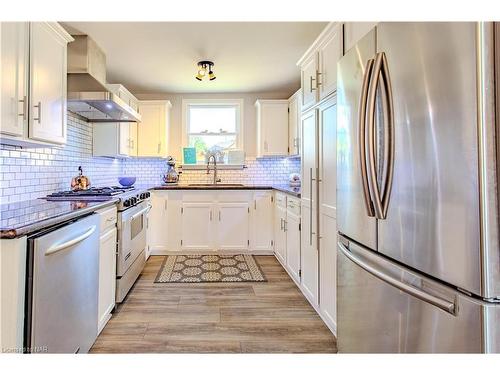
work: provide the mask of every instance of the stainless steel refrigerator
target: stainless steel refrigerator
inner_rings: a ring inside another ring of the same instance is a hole
[[[495,94],[500,93],[495,84],[495,64],[500,44],[495,35],[500,29],[493,23],[380,23],[341,59],[338,65],[337,165],[338,281],[337,333],[339,352],[500,352],[500,265],[497,175],[497,134]]]

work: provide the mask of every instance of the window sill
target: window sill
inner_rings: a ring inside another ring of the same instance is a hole
[[[236,170],[243,169],[247,168],[247,166],[242,164],[217,164],[217,169],[220,170]],[[207,168],[207,164],[184,164],[179,166],[180,171],[181,170],[206,170]],[[211,171],[213,169],[213,165],[211,162],[210,167]]]

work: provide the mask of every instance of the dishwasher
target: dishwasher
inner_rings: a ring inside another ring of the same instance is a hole
[[[99,233],[99,215],[92,214],[83,218],[72,221],[41,231],[28,238],[27,276],[26,291],[26,304],[24,334],[24,352],[29,353],[88,353],[97,336],[98,307]]]

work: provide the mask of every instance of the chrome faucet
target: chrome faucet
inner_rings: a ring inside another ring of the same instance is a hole
[[[209,165],[210,167],[210,161],[212,157],[213,159],[214,169],[213,167],[214,173],[213,183],[215,186],[218,182],[222,182],[220,178],[217,178],[217,165],[216,156],[212,154],[213,155],[210,155],[207,161],[207,174],[210,174],[210,170]]]

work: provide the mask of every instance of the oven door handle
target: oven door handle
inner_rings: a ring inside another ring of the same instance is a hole
[[[153,206],[149,205],[147,207],[141,210],[137,213],[133,215],[132,215],[130,220],[135,220],[138,216],[149,213],[152,207]]]

